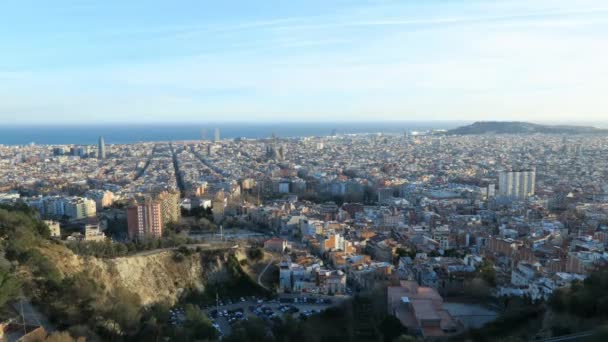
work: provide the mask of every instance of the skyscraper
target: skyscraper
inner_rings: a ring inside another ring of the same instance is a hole
[[[521,199],[525,199],[530,196],[534,195],[535,191],[535,169],[527,169],[523,170],[499,171],[499,195]]]
[[[215,128],[215,136],[214,138],[215,142],[219,142],[220,140],[220,130],[219,128]]]
[[[202,129],[202,142],[205,142],[206,138],[206,130],[204,129]]]
[[[99,137],[98,146],[98,159],[100,159],[102,160],[106,158],[105,145],[103,136],[101,136]]]
[[[154,237],[162,237],[162,227],[161,206],[159,202],[147,199],[142,203],[136,203],[127,209],[128,234],[131,239],[136,238],[142,238],[147,236]]]

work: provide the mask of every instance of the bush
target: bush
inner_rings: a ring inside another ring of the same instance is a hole
[[[257,261],[261,260],[264,256],[264,254],[263,250],[259,247],[256,247],[249,249],[247,252],[248,257],[252,260]]]
[[[17,299],[20,292],[21,285],[17,278],[13,276],[12,272],[8,268],[4,268],[0,267],[0,308],[4,306],[8,302]]]
[[[582,282],[574,281],[569,288],[564,288],[554,291],[549,299],[548,303],[551,308],[557,312],[566,312],[580,317],[589,318],[593,317],[604,318],[608,317],[608,270],[604,269],[592,273]]]
[[[470,338],[474,341],[486,341],[493,340],[497,335],[506,338],[517,332],[522,327],[526,326],[535,320],[542,319],[544,308],[541,306],[528,305],[506,311],[494,321],[487,324],[483,327],[479,329],[474,329],[469,332]]]
[[[392,315],[388,315],[383,319],[378,327],[379,332],[381,333],[385,342],[390,342],[402,335],[407,334],[407,328],[402,325],[399,319]]]

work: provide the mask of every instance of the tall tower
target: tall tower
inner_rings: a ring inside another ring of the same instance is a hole
[[[535,183],[536,171],[533,167],[532,169],[515,170],[507,171],[499,171],[499,195],[521,199],[525,199],[535,194]]]
[[[103,136],[100,136],[98,142],[98,159],[103,160],[106,158],[105,145]]]
[[[215,128],[215,136],[214,138],[215,142],[219,142],[220,140],[220,130],[219,128]]]
[[[204,129],[202,129],[202,141],[203,143],[206,139],[206,130]]]

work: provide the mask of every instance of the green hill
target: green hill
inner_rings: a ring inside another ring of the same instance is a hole
[[[608,130],[587,126],[557,125],[544,125],[525,122],[519,122],[515,121],[511,122],[501,121],[480,121],[473,124],[452,129],[447,131],[446,134],[451,135],[471,135],[494,134],[533,134],[537,133],[544,134],[567,134],[571,135],[584,134],[608,134]]]

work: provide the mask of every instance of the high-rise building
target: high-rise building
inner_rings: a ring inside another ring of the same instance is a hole
[[[387,187],[383,187],[378,189],[378,203],[381,204],[385,204],[389,202],[393,197],[394,192],[393,188]]]
[[[519,199],[525,199],[530,196],[533,196],[535,192],[535,169],[526,169],[523,170],[499,171],[499,194],[502,196],[511,197]]]
[[[161,217],[163,226],[165,226],[171,222],[178,222],[181,216],[180,199],[180,193],[176,191],[163,191],[156,196],[155,200],[159,202],[161,207]]]
[[[131,206],[127,210],[128,233],[130,238],[157,237],[162,237],[162,227],[161,206],[159,202],[147,199],[142,203],[137,203]]]
[[[105,145],[103,136],[101,136],[99,137],[98,146],[98,159],[104,160],[106,157]]]
[[[204,129],[202,129],[202,142],[205,142],[206,138],[206,130]]]
[[[110,191],[104,190],[94,189],[86,192],[84,197],[94,200],[96,203],[96,208],[98,212],[104,210],[102,209],[111,206],[114,200],[114,194]]]
[[[96,205],[95,201],[86,198],[74,197],[63,201],[63,207],[64,215],[70,218],[70,219],[77,220],[90,217],[96,217]]]
[[[215,142],[219,142],[220,140],[220,130],[219,128],[215,128],[215,136],[214,138]]]

